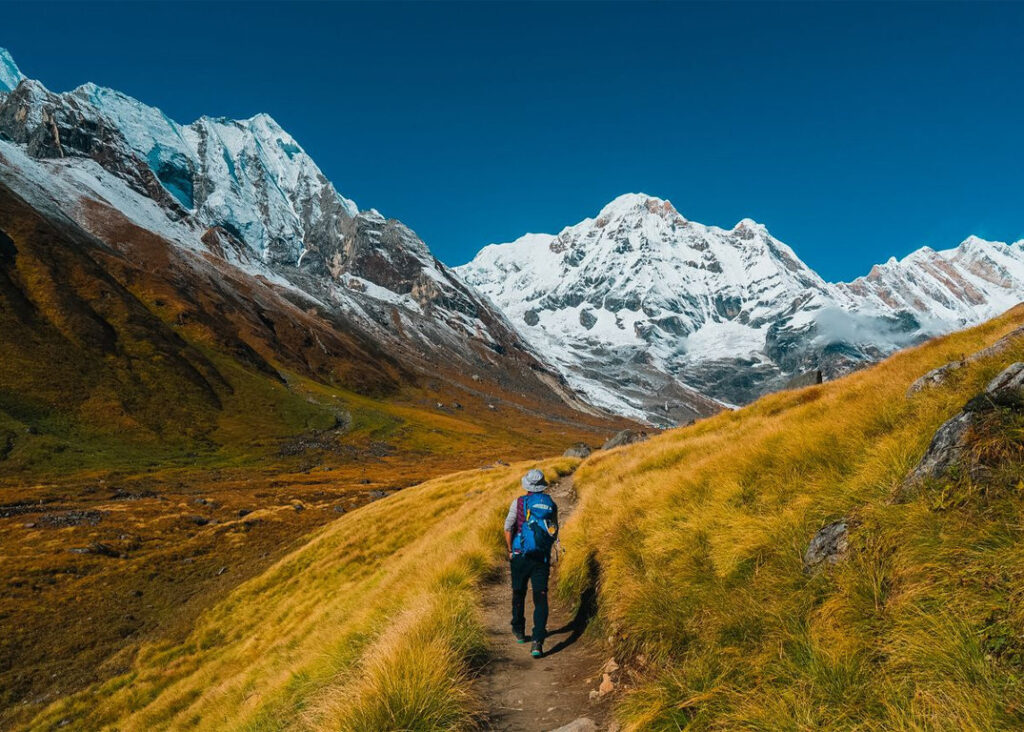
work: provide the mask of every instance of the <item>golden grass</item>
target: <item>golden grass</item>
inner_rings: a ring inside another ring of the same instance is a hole
[[[567,549],[559,590],[569,600],[597,581],[602,629],[614,638],[614,652],[636,672],[636,689],[620,704],[619,715],[630,729],[998,729],[1024,726],[1024,624],[1018,601],[1024,592],[1021,495],[982,486],[954,505],[939,503],[933,490],[902,506],[891,502],[891,494],[924,451],[934,431],[1009,362],[1024,359],[1024,343],[998,357],[973,364],[944,386],[906,398],[906,387],[925,371],[984,347],[1024,320],[1020,307],[985,326],[927,343],[839,381],[764,398],[749,407],[586,460],[575,476],[581,504],[562,536]],[[852,523],[849,561],[812,576],[803,572],[802,555],[816,529],[843,516]],[[1019,456],[1019,426],[983,449],[1005,461]]]
[[[73,728],[133,730],[174,729],[244,730],[315,729],[371,730],[402,729],[466,729],[472,725],[477,702],[470,695],[466,673],[483,651],[483,635],[477,616],[475,584],[495,563],[501,550],[501,518],[524,470],[537,465],[552,478],[569,471],[578,461],[559,458],[539,464],[523,463],[496,470],[463,472],[414,487],[339,518],[262,575],[242,585],[202,616],[185,644],[149,646],[140,653],[129,672],[55,704],[32,721],[31,728],[46,729],[67,719]]]
[[[906,398],[907,384],[931,368],[984,347],[1024,321],[1024,308],[989,323],[924,345],[836,382],[766,397],[753,405],[635,445],[592,456],[575,474],[580,505],[562,533],[566,548],[557,591],[571,601],[597,582],[600,638],[608,635],[633,687],[616,709],[628,729],[881,730],[1014,729],[1024,725],[1024,510],[1018,448],[1021,426],[1010,419],[1003,434],[978,434],[978,452],[1001,464],[997,485],[979,485],[961,477],[930,488],[904,504],[890,499],[939,426],[1009,362],[1024,358],[1024,344],[965,369],[943,386]],[[147,647],[126,674],[55,704],[37,717],[32,726],[45,729],[66,719],[79,729],[336,729],[351,731],[471,729],[486,701],[473,697],[470,675],[486,648],[477,612],[477,583],[499,559],[501,515],[527,462],[502,469],[459,473],[418,486],[341,517],[261,576],[244,584],[203,615],[186,644]],[[816,574],[804,573],[801,557],[816,529],[843,516],[852,525],[848,560]],[[549,477],[573,469],[575,460],[541,462]]]

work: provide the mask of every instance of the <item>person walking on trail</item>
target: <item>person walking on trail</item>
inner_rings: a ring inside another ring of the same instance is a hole
[[[548,485],[541,470],[532,469],[521,480],[526,493],[514,499],[509,509],[504,526],[511,571],[512,599],[512,631],[518,643],[525,643],[525,602],[528,584],[532,584],[534,606],[531,655],[539,659],[543,654],[543,643],[547,634],[548,602],[547,598],[551,551],[557,538],[558,528],[557,504],[545,491]]]

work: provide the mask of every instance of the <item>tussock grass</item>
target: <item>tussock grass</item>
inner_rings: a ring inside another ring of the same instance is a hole
[[[974,457],[994,467],[985,478],[952,475],[903,505],[890,501],[895,489],[923,453],[935,430],[1009,362],[1024,359],[1024,344],[958,372],[946,385],[906,398],[906,386],[929,369],[981,349],[1024,321],[1024,309],[1018,308],[986,325],[925,344],[839,381],[766,397],[746,408],[588,459],[575,476],[581,504],[562,536],[567,549],[558,590],[569,600],[596,581],[601,627],[634,674],[634,690],[620,704],[619,715],[630,729],[816,729],[903,730],[1018,729],[1024,726],[1024,616],[1019,601],[1024,593],[1020,425],[1011,417],[974,436]],[[848,560],[812,575],[805,573],[801,557],[816,529],[841,517],[851,523]]]
[[[500,558],[502,517],[524,471],[539,466],[553,479],[571,470],[578,461],[560,458],[539,464],[525,462],[501,469],[467,471],[424,483],[342,516],[264,574],[244,584],[203,615],[185,644],[148,646],[139,655],[130,671],[51,706],[32,721],[32,728],[46,729],[68,719],[73,728],[133,730],[175,729],[244,730],[313,729],[370,730],[460,730],[472,727],[479,704],[472,696],[468,675],[484,652],[484,634],[478,618],[476,584]]]

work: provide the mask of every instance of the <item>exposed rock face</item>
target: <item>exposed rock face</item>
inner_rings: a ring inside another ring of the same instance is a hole
[[[633,444],[647,440],[648,436],[646,432],[631,430],[627,429],[621,431],[604,443],[602,449],[606,450],[625,445]]]
[[[506,312],[527,341],[551,358],[570,382],[594,401],[618,412],[647,419],[655,424],[680,424],[730,404],[743,404],[784,385],[797,374],[820,369],[827,380],[887,355],[898,348],[993,317],[1024,299],[1024,241],[1010,245],[971,238],[953,250],[938,252],[925,248],[901,261],[892,260],[852,283],[827,283],[761,225],[746,218],[730,230],[686,220],[669,202],[641,194],[627,194],[612,201],[596,216],[552,235],[529,234],[512,243],[485,246],[472,262],[456,270]]]
[[[1016,362],[1008,367],[990,382],[982,393],[969,401],[962,410],[940,426],[921,460],[907,476],[896,495],[896,500],[905,500],[919,487],[928,481],[940,478],[956,467],[961,467],[969,471],[976,467],[968,463],[970,433],[988,414],[998,409],[1009,409],[1020,412],[1024,406],[1024,362]]]
[[[571,457],[584,459],[590,456],[592,452],[591,448],[586,443],[576,443],[564,452],[562,456]]]
[[[831,523],[821,528],[812,539],[803,557],[804,572],[813,572],[825,566],[837,563],[845,557],[848,551],[848,522],[843,519]]]
[[[950,362],[928,372],[913,382],[907,389],[906,396],[910,397],[917,393],[929,388],[946,383],[951,375],[964,367],[967,363],[964,359]]]

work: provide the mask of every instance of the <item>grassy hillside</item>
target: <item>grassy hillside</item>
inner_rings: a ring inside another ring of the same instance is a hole
[[[61,723],[83,729],[149,730],[153,729],[266,730],[307,727],[365,731],[454,729],[470,726],[476,703],[470,692],[467,673],[485,650],[476,615],[475,583],[496,563],[501,545],[499,522],[524,470],[535,464],[519,464],[502,469],[464,472],[412,488],[340,518],[318,533],[308,544],[280,561],[263,575],[244,584],[203,616],[192,633],[183,644],[159,644],[144,649],[128,672],[53,706],[31,724],[43,730]],[[551,479],[569,471],[579,461],[560,459],[540,464]]]
[[[618,716],[629,729],[978,729],[1017,729],[1024,725],[1024,643],[1021,449],[1024,421],[1015,410],[999,411],[974,434],[969,457],[989,465],[985,476],[957,470],[899,502],[893,496],[937,429],[1010,362],[1024,359],[1024,343],[955,372],[946,384],[906,397],[907,385],[931,368],[976,352],[1024,322],[1024,308],[989,323],[924,345],[836,382],[766,397],[750,407],[587,459],[575,473],[580,504],[562,534],[567,550],[557,590],[571,601],[596,584],[600,606],[592,637],[608,641],[624,670],[628,692],[619,699]],[[477,617],[479,580],[500,563],[500,525],[504,507],[528,462],[504,468],[463,472],[425,483],[345,515],[320,530],[309,542],[207,609],[184,640],[150,643],[113,678],[53,703],[34,718],[32,728],[225,729],[457,730],[471,728],[485,702],[473,695],[472,672],[486,650]],[[850,526],[848,557],[818,572],[805,572],[801,556],[818,528],[843,517]],[[577,462],[563,459],[541,464],[551,477],[572,470]]]
[[[122,672],[145,643],[181,643],[202,611],[303,543],[307,534],[351,510],[407,486],[467,468],[559,454],[577,439],[599,443],[626,423],[576,411],[552,390],[526,388],[538,378],[513,379],[514,364],[496,359],[476,369],[430,369],[402,360],[334,314],[323,312],[293,292],[239,272],[214,256],[183,252],[98,203],[94,215],[104,223],[102,240],[57,213],[34,209],[0,184],[0,709],[0,728],[38,706]]]
[[[891,500],[902,479],[921,457],[937,427],[955,413],[1007,364],[1024,359],[1024,343],[956,373],[946,385],[906,397],[907,385],[928,370],[981,349],[1024,321],[1024,309],[1019,308],[987,325],[929,343],[836,382],[764,398],[751,406],[585,462],[575,477],[582,504],[564,536],[569,551],[559,591],[571,598],[591,582],[598,582],[602,631],[633,675],[635,690],[620,704],[620,719],[636,730],[760,729],[983,730],[1024,728],[1024,492],[1024,422],[1019,413],[1001,412],[971,439],[970,458],[986,460],[992,469],[981,479],[956,470],[900,504]],[[819,573],[805,573],[801,557],[817,529],[842,517],[850,524],[848,559]]]

